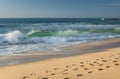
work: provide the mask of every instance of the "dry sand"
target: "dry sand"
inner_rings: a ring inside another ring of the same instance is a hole
[[[12,66],[1,67],[0,70],[0,79],[120,79],[120,47],[116,47],[118,48],[111,48],[100,52],[87,54],[75,56],[60,58],[56,58],[48,60],[41,61],[39,62],[35,62],[31,63],[23,64]]]

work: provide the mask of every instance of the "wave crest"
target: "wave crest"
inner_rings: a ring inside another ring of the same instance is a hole
[[[20,31],[16,30],[15,31],[7,33],[5,36],[5,37],[7,40],[8,41],[11,43],[17,43],[21,40],[19,39],[23,39],[25,37],[24,34],[23,35]]]
[[[6,42],[11,43],[18,43],[23,39],[25,38],[25,35],[18,30],[14,30],[16,31],[9,32],[5,34],[1,34],[0,37],[0,43],[8,43]]]

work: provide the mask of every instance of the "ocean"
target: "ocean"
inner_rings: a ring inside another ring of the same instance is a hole
[[[0,21],[0,55],[14,55],[29,54],[29,51],[44,51],[53,50],[57,51],[57,49],[58,47],[67,46],[75,44],[78,44],[86,42],[97,41],[107,39],[115,38],[120,37],[120,19],[111,19],[105,18],[107,19],[95,18],[1,18]],[[32,54],[34,54],[33,52]]]

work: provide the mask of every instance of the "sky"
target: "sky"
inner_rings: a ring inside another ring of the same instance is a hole
[[[0,0],[0,18],[96,18],[101,17],[116,18],[120,18],[120,0]]]

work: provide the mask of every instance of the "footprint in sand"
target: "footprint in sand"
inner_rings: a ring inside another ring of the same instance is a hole
[[[98,62],[94,62],[92,63],[96,63]]]
[[[54,70],[58,70],[60,68],[54,68]]]
[[[93,72],[94,71],[90,71],[88,72],[89,74]]]
[[[102,66],[104,64],[99,64],[99,66]]]
[[[75,76],[78,76],[76,77],[83,76],[83,74],[79,74]]]
[[[88,70],[88,68],[84,68],[84,70]]]
[[[29,75],[31,76],[35,75],[37,74],[33,73],[31,74]]]
[[[111,61],[114,62],[119,62],[117,61]]]
[[[25,76],[21,79],[25,79],[29,78],[29,76]]]
[[[68,71],[68,69],[63,70],[65,71],[61,71],[61,73]]]
[[[117,63],[113,65],[117,66],[120,64]]]
[[[84,64],[84,62],[80,62],[80,64]]]
[[[57,75],[54,73],[50,74],[53,75]]]
[[[50,71],[46,71],[46,73],[52,72]]]
[[[94,64],[90,63],[89,64],[89,65],[94,66]]]
[[[69,68],[71,66],[66,66],[66,68]]]
[[[68,71],[68,69],[63,70],[66,71]]]
[[[105,70],[102,68],[97,69],[100,71]]]
[[[106,68],[110,68],[110,66],[106,66]]]
[[[40,78],[43,79],[49,79],[46,77],[42,77],[44,78]]]
[[[80,65],[80,67],[84,67],[86,65]]]
[[[102,60],[102,62],[107,62],[107,60]]]

